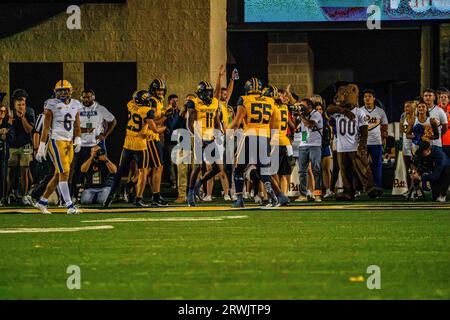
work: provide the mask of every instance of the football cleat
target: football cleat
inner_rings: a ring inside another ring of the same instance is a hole
[[[308,201],[308,197],[302,196],[300,196],[293,201],[298,202],[306,202]]]
[[[67,213],[68,214],[81,214],[82,212],[82,210],[81,210],[75,206],[72,206],[68,208]]]
[[[280,206],[286,206],[288,205],[290,201],[288,197],[284,195],[278,195],[278,199]]]
[[[162,197],[157,198],[159,199],[153,200],[153,204],[160,207],[164,206],[168,206],[167,200],[166,202]]]
[[[50,214],[52,213],[48,210],[48,206],[39,202],[38,201],[35,205],[36,208],[42,212],[40,213],[46,214]]]
[[[150,206],[147,204],[141,199],[141,200],[136,201],[132,204],[136,207],[147,208]]]
[[[244,207],[244,203],[243,199],[239,199],[235,201],[232,206],[233,208],[237,208]]]
[[[114,199],[113,196],[110,195],[110,197],[109,195],[103,204],[104,209],[105,208],[109,208]]]

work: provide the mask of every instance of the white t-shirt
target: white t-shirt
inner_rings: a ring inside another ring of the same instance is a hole
[[[45,108],[51,111],[53,116],[52,119],[52,124],[50,134],[50,138],[55,140],[66,141],[73,141],[74,124],[76,116],[79,111],[81,107],[81,103],[75,99],[71,99],[70,103],[66,104],[58,99],[48,99]]]
[[[313,110],[307,119],[315,122],[315,127],[311,128],[306,127],[303,122],[301,123],[300,142],[300,147],[313,146],[322,146],[323,119],[321,114],[317,110]]]
[[[387,117],[385,111],[376,105],[371,111],[365,106],[360,109],[364,112],[368,126],[368,138],[367,145],[382,145],[381,125],[387,125],[388,123]]]
[[[356,116],[354,120],[351,120],[342,114],[333,114],[333,118],[335,118],[336,122],[336,136],[337,152],[352,152],[357,151],[359,140],[359,128],[363,126],[367,126],[368,124],[366,120],[365,113],[359,108],[356,107],[351,110]]]
[[[431,140],[431,145],[442,147],[442,143],[441,136],[442,136],[441,132],[442,128],[442,124],[448,124],[448,121],[447,116],[444,110],[437,106],[435,106],[431,109],[429,109],[429,113],[431,118],[433,118],[437,121],[438,125],[439,138],[434,140]]]
[[[96,137],[103,132],[103,127],[104,121],[108,122],[112,122],[115,118],[105,107],[101,105],[95,101],[90,107],[82,106],[80,110],[80,127],[87,129],[93,129],[92,133],[87,132],[81,133],[81,147],[91,147],[97,145]]]

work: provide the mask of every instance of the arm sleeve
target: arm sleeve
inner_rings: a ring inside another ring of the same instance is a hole
[[[383,125],[388,124],[388,121],[387,116],[384,110],[382,110],[381,117],[381,124]]]
[[[113,114],[105,107],[103,106],[99,106],[100,112],[102,113],[103,119],[107,121],[108,122],[112,122],[115,118]]]
[[[441,124],[448,124],[448,119],[446,114],[444,110],[443,112],[443,110],[439,108],[440,112],[441,110],[440,115],[439,117],[441,118],[439,120]]]

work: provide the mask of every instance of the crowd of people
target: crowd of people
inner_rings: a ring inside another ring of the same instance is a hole
[[[233,207],[243,207],[246,200],[269,206],[284,206],[291,201],[302,202],[311,201],[320,202],[324,199],[353,200],[362,192],[375,199],[383,195],[382,173],[383,162],[396,157],[395,145],[388,134],[388,121],[385,111],[378,105],[375,92],[371,90],[362,91],[362,103],[349,101],[348,92],[359,94],[357,85],[349,85],[337,94],[333,102],[327,105],[321,96],[299,97],[288,87],[282,89],[272,85],[264,86],[258,78],[250,78],[244,85],[245,94],[238,99],[236,107],[228,104],[239,74],[234,70],[227,85],[221,85],[226,72],[222,66],[214,88],[208,81],[200,81],[194,93],[187,95],[183,102],[175,93],[168,96],[165,80],[154,79],[148,89],[136,91],[127,105],[128,118],[120,161],[117,165],[108,158],[107,144],[121,142],[107,140],[117,123],[115,116],[97,101],[93,89],[83,89],[80,101],[72,98],[73,87],[68,80],[59,80],[54,89],[54,95],[44,102],[44,112],[36,117],[34,110],[27,103],[29,97],[25,90],[18,89],[13,92],[11,109],[0,103],[0,161],[2,182],[0,192],[2,205],[20,202],[37,207],[42,213],[49,213],[49,202],[66,206],[69,213],[80,213],[79,205],[100,204],[107,207],[121,199],[138,207],[167,206],[170,202],[161,195],[161,184],[164,176],[177,197],[172,203],[192,206],[211,201],[220,194],[224,201],[233,201]],[[401,118],[403,159],[408,171],[408,185],[422,191],[430,188],[434,201],[445,202],[450,182],[450,133],[447,129],[450,114],[449,91],[443,87],[438,90],[426,89],[421,96],[405,102]],[[298,197],[289,198],[293,167],[298,164]],[[145,201],[147,186],[150,193],[150,204]],[[342,189],[336,187],[340,176]],[[220,191],[215,182],[220,181]]]

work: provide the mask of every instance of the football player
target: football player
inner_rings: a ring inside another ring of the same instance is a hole
[[[244,207],[243,197],[244,175],[247,165],[256,165],[257,170],[252,171],[259,171],[261,180],[264,184],[265,189],[272,202],[271,206],[279,206],[278,199],[273,189],[268,168],[270,165],[269,161],[270,153],[270,139],[271,129],[276,129],[277,121],[275,110],[275,103],[273,98],[261,95],[262,83],[259,79],[253,77],[246,82],[244,87],[245,95],[240,97],[237,104],[237,113],[230,127],[231,129],[236,130],[244,123],[244,137],[239,144],[236,156],[235,181],[236,195],[237,199],[232,207]]]
[[[208,81],[202,81],[198,85],[196,91],[197,97],[191,99],[186,102],[186,107],[188,111],[189,126],[189,130],[194,133],[197,137],[194,142],[195,146],[197,142],[201,143],[202,161],[208,165],[207,171],[203,177],[197,181],[197,178],[201,170],[201,164],[196,163],[194,169],[191,174],[188,195],[188,206],[195,206],[195,195],[199,196],[200,187],[206,182],[215,177],[219,172],[223,171],[223,166],[222,159],[214,153],[214,160],[207,157],[203,157],[204,149],[215,142],[214,128],[220,129],[220,113],[218,97],[219,91],[213,98],[213,88]],[[194,157],[199,156],[194,151]]]
[[[165,130],[161,130],[161,128],[165,128],[164,123],[167,118],[163,111],[163,101],[167,91],[166,83],[160,79],[154,79],[149,87],[150,102],[150,106],[154,113],[154,121],[157,127],[161,131],[157,132],[151,131],[147,142],[148,151],[150,156],[149,161],[149,167],[147,170],[146,174],[151,176],[151,184],[153,193],[152,204],[158,206],[167,206],[167,202],[160,196],[160,189],[163,170],[164,159],[163,158],[164,153],[159,134]]]
[[[261,95],[273,98],[275,102],[274,106],[277,120],[275,125],[276,129],[275,133],[271,138],[271,144],[272,148],[271,157],[278,157],[279,161],[278,171],[272,176],[273,187],[277,194],[280,205],[285,205],[289,202],[289,198],[286,195],[288,191],[288,182],[292,171],[290,159],[293,155],[293,149],[287,133],[288,128],[295,130],[295,126],[293,122],[289,120],[289,112],[288,107],[282,100],[280,96],[280,91],[276,86],[270,85],[264,89]],[[285,97],[285,92],[281,89],[281,94]],[[288,102],[286,98],[284,102]]]
[[[46,158],[46,148],[48,140],[48,149],[55,168],[55,172],[40,200],[35,205],[42,213],[47,214],[51,213],[48,209],[48,199],[58,186],[62,198],[66,205],[68,214],[77,214],[82,212],[72,204],[68,183],[70,171],[70,166],[75,152],[79,152],[81,147],[81,135],[79,111],[81,108],[81,103],[77,100],[71,98],[72,92],[72,86],[68,80],[61,80],[56,83],[54,90],[55,98],[47,101],[45,105],[45,112],[43,128],[37,153],[35,158],[40,162]]]
[[[138,207],[149,207],[142,199],[146,183],[146,174],[145,170],[148,166],[150,156],[147,148],[148,128],[157,133],[165,131],[165,127],[157,128],[154,120],[154,110],[150,108],[149,93],[145,90],[141,90],[134,93],[133,98],[127,103],[128,113],[128,121],[126,129],[126,135],[120,160],[119,167],[115,175],[109,196],[105,201],[104,206],[109,207],[114,198],[115,192],[119,185],[123,173],[130,165],[131,160],[135,159],[138,169],[138,177],[136,187],[136,196],[133,204]]]

